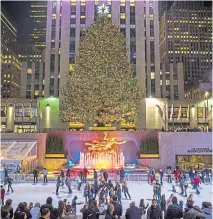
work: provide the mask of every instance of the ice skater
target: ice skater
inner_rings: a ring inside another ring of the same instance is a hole
[[[5,190],[2,184],[1,187],[1,203],[2,207],[4,204]]]
[[[160,184],[163,185],[163,177],[164,173],[162,169],[160,169],[159,172]]]
[[[76,179],[77,183],[77,190],[80,191],[81,185],[82,183],[81,178],[79,173]]]
[[[58,191],[61,183],[60,176],[58,176],[56,183],[56,195],[59,195]]]
[[[38,181],[38,170],[36,169],[34,169],[33,173],[34,179],[34,183],[37,183]]]
[[[10,192],[10,188],[13,193],[14,191],[12,187],[12,183],[13,179],[12,179],[8,176],[7,178],[8,188],[7,192]]]
[[[75,196],[72,201],[72,202],[71,206],[74,214],[76,215],[77,209],[77,205],[80,205],[84,203],[81,202],[77,203],[76,199],[77,201],[77,196]]]
[[[172,191],[175,192],[176,192],[176,191],[175,184],[176,186],[174,178],[172,178]]]
[[[70,177],[66,177],[66,185],[68,188],[68,194],[71,194],[72,193],[71,186],[71,182]]]
[[[125,169],[124,171],[123,167],[121,167],[120,172],[119,176],[120,174],[120,183],[123,183],[124,178],[125,174]]]
[[[167,171],[168,179],[168,183],[172,183],[172,172],[170,166]]]
[[[127,194],[129,197],[129,199],[131,199],[131,195],[130,197],[128,186],[126,181],[124,181],[122,186],[122,190],[124,193],[126,200],[127,198]]]
[[[62,168],[60,174],[62,185],[63,187],[64,185],[64,181],[65,175],[63,170]]]
[[[42,171],[43,177],[43,182],[44,184],[48,182],[47,179],[48,172],[46,168],[45,167]]]

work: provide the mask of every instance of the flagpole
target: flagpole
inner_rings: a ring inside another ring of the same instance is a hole
[[[197,103],[197,110],[196,115],[197,113],[196,117],[197,115],[197,128],[199,123],[198,114],[198,101]]]
[[[188,104],[189,117],[188,119],[189,123],[189,128],[190,126],[190,101]]]
[[[180,111],[181,125],[181,129],[182,127],[182,102],[180,105],[181,109],[180,107],[181,110]]]
[[[32,101],[31,99],[30,106],[30,134],[31,132],[31,124],[32,120],[31,122],[32,118]]]
[[[38,114],[39,118],[39,126],[38,127],[39,129],[38,130],[40,134],[40,100],[39,102],[39,111],[38,109],[39,115]]]
[[[166,103],[164,103],[165,111],[165,132],[166,130]]]
[[[24,100],[22,103],[22,134],[24,131],[23,127],[24,113]]]
[[[173,132],[174,130],[174,101],[173,104],[173,111],[172,115],[173,125]]]

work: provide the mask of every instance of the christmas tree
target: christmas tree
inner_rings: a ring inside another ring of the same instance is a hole
[[[60,107],[60,114],[62,122],[78,122],[103,124],[122,121],[123,118],[126,113],[132,113],[135,117],[137,114],[137,109],[141,97],[139,89],[137,85],[137,78],[132,76],[130,64],[128,60],[125,38],[119,31],[117,27],[111,23],[106,16],[100,16],[88,29],[83,40],[80,42],[78,54],[77,53],[75,60],[75,64],[72,71],[71,70],[67,76],[67,84],[61,91],[63,98]]]

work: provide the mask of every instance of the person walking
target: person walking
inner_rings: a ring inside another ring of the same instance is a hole
[[[125,215],[126,219],[141,219],[142,214],[141,209],[135,206],[135,202],[132,202],[130,205],[130,209],[129,207],[126,211],[126,214]]]
[[[34,179],[34,183],[37,183],[38,181],[38,170],[36,169],[34,169],[33,173]]]
[[[13,192],[15,191],[13,189],[12,186],[13,179],[8,176],[7,178],[8,188],[7,192],[10,192],[10,188],[12,193]]]
[[[87,176],[89,173],[89,172],[86,167],[84,167],[83,172],[83,183],[86,183],[87,181]]]
[[[172,173],[171,168],[168,168],[167,172],[168,182],[168,183],[172,183]]]
[[[164,218],[162,216],[162,212],[160,207],[157,203],[157,200],[155,199],[152,200],[152,205],[148,208],[147,215],[147,219],[160,219]]]
[[[105,219],[113,219],[118,218],[113,215],[114,210],[114,206],[111,204],[109,204],[107,208],[106,215],[105,214]]]
[[[140,201],[139,208],[141,209],[142,215],[146,215],[146,209],[148,208],[149,204],[148,202],[146,206],[145,207],[144,199],[141,199]]]
[[[66,185],[68,188],[68,194],[71,194],[72,193],[71,186],[71,181],[70,177],[66,177]]]
[[[116,215],[118,219],[120,219],[120,218],[122,215],[122,205],[118,203],[118,200],[117,195],[113,195],[112,198],[112,203],[114,207],[114,211],[113,214],[115,217]]]
[[[176,192],[176,188],[175,187],[176,184],[174,178],[172,178],[172,191],[175,192]]]
[[[32,219],[38,219],[40,215],[40,203],[36,203],[34,207],[32,209],[31,207],[30,214],[32,215]]]
[[[148,180],[147,178],[148,184],[150,184],[151,180],[151,178],[152,172],[150,168],[147,172],[148,172]]]
[[[5,205],[4,204],[5,190],[2,184],[1,187],[1,206]]]
[[[127,198],[127,194],[129,197],[129,199],[131,199],[131,195],[130,197],[128,186],[126,181],[124,181],[122,186],[122,190],[124,193],[126,200]]]
[[[43,182],[44,184],[48,182],[47,179],[48,172],[46,168],[43,168],[42,172],[43,176]]]
[[[59,195],[58,191],[60,186],[61,182],[60,176],[58,176],[56,183],[56,195]]]
[[[164,216],[166,212],[166,203],[165,194],[163,194],[161,198],[161,200],[160,204],[163,215]]]
[[[64,213],[62,216],[62,219],[78,219],[78,217],[72,213],[72,207],[69,205],[67,205]]]
[[[174,196],[172,199],[172,204],[168,206],[165,216],[165,218],[172,218],[179,219],[183,217],[183,213],[182,209],[180,209],[178,205],[177,198]]]

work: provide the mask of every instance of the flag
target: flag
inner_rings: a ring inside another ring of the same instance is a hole
[[[42,111],[40,111],[39,115],[40,113],[40,118],[43,118],[42,113]]]
[[[22,116],[24,119],[24,101],[22,104]]]
[[[162,120],[166,121],[165,120],[166,110],[166,104],[164,104],[162,111],[163,112],[162,116]]]
[[[187,116],[188,120],[190,116],[190,107],[188,103]]]
[[[178,120],[182,117],[181,112],[182,114],[181,110],[182,112],[181,107],[182,109],[181,103],[180,105],[178,115],[177,121]]]
[[[208,120],[211,120],[212,118],[212,108],[211,106],[209,113],[207,117]]]
[[[172,106],[170,114],[170,121],[171,121],[173,117],[174,105],[173,103]]]
[[[206,103],[204,101],[203,114],[203,119],[207,118],[206,117]]]

